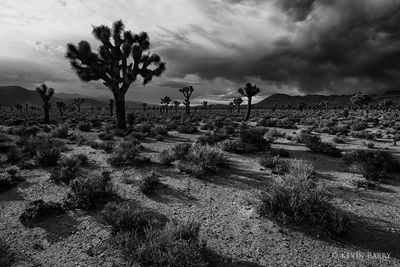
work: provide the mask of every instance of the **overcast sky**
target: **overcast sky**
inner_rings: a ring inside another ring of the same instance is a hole
[[[66,44],[70,42],[77,43],[83,39],[91,42],[95,48],[98,44],[91,35],[92,25],[105,24],[111,26],[115,20],[122,19],[127,28],[135,32],[146,31],[150,34],[151,51],[158,53],[167,64],[167,70],[162,77],[156,78],[148,85],[132,84],[127,95],[128,99],[158,104],[160,98],[167,95],[175,99],[183,99],[177,89],[187,84],[193,84],[195,88],[193,96],[198,103],[206,99],[211,103],[227,101],[238,95],[237,90],[247,82],[255,82],[262,90],[258,100],[273,93],[304,94],[348,94],[360,91],[371,93],[389,90],[400,90],[400,0],[156,0],[37,0],[33,1],[19,0],[0,0],[0,85],[19,85],[31,90],[44,81],[58,92],[76,93],[93,96],[106,95],[111,96],[111,92],[99,82],[82,83],[75,75],[64,57]]]

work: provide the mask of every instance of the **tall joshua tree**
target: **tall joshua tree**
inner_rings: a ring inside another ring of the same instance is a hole
[[[207,109],[208,101],[203,101],[203,105],[205,110]]]
[[[78,98],[80,97],[76,98],[75,98],[73,102],[74,105],[76,106],[79,113],[81,112],[81,107],[82,103],[83,103],[86,101],[82,98]]]
[[[239,115],[240,112],[240,105],[242,104],[243,100],[241,97],[237,97],[233,99],[233,104],[237,106],[237,111]]]
[[[166,69],[166,65],[157,54],[151,54],[146,52],[150,46],[149,36],[145,31],[138,34],[134,34],[130,31],[125,31],[123,22],[120,20],[113,23],[112,29],[104,25],[94,26],[92,32],[95,38],[101,42],[98,55],[92,51],[90,44],[86,41],[79,42],[77,46],[73,44],[67,44],[67,50],[66,57],[70,62],[73,69],[82,81],[86,82],[94,80],[102,80],[104,85],[112,91],[115,100],[117,123],[117,127],[121,129],[126,129],[125,108],[125,95],[132,83],[135,82],[138,76],[143,77],[143,84],[146,84],[152,80],[153,76],[160,76]]]
[[[189,101],[192,94],[194,90],[193,86],[189,86],[181,88],[178,90],[183,94],[185,98],[184,103],[186,110],[186,114],[190,114],[190,101]]]
[[[36,88],[36,90],[39,94],[43,101],[43,107],[44,113],[45,123],[48,124],[50,119],[49,110],[50,112],[50,104],[49,102],[51,98],[54,94],[54,90],[53,88],[49,88],[44,84],[40,85],[42,86]]]
[[[161,104],[165,106],[164,107],[166,111],[167,114],[168,112],[168,107],[172,100],[169,96],[164,96],[166,97],[161,98]]]
[[[174,100],[173,103],[175,110],[176,113],[179,106],[181,103],[180,101]]]
[[[250,118],[251,106],[252,98],[260,92],[260,89],[254,84],[253,86],[251,83],[247,83],[245,87],[243,88],[239,88],[238,91],[241,95],[246,96],[248,99],[247,111],[244,121],[246,121]]]

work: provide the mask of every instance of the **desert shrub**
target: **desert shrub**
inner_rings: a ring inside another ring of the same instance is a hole
[[[143,164],[151,162],[150,161],[150,159],[142,155],[142,149],[141,145],[133,145],[128,141],[124,142],[122,142],[118,148],[114,153],[108,160],[108,161],[113,167],[132,166],[139,166]]]
[[[86,176],[80,176],[70,182],[71,192],[67,196],[66,200],[66,204],[69,206],[75,207],[88,210],[97,206],[107,201],[114,195],[113,188],[111,181],[111,177],[109,172],[105,171],[101,172],[92,172]]]
[[[275,156],[270,154],[266,154],[260,161],[260,164],[265,167],[271,169],[272,169],[272,173],[279,174],[283,174],[287,172],[288,172],[288,162],[284,160],[282,160],[279,156]]]
[[[333,235],[340,235],[346,232],[348,228],[349,222],[348,218],[339,210],[334,207],[331,203],[327,193],[321,188],[317,186],[315,182],[311,177],[313,170],[312,164],[296,161],[289,167],[289,173],[273,184],[268,191],[266,191],[261,195],[258,210],[261,216],[268,216],[284,223],[293,223],[298,225],[303,224],[312,224],[322,228],[325,231]]]
[[[214,147],[206,146],[201,146],[197,145],[191,147],[188,153],[184,159],[178,162],[178,169],[182,171],[190,174],[196,177],[201,177],[207,174],[211,173],[215,173],[218,169],[222,167],[226,167],[228,164],[227,158],[225,156],[220,150]]]
[[[363,141],[362,144],[366,147],[370,149],[373,149],[375,146],[376,145],[372,142]]]
[[[345,136],[339,135],[337,136],[336,136],[331,140],[334,142],[340,144],[344,144],[348,142],[348,140]]]
[[[49,217],[50,216],[61,214],[65,212],[64,208],[63,208],[62,204],[53,202],[46,202],[41,199],[30,202],[29,204],[28,204],[24,211],[19,218],[22,223],[29,223],[45,219]]]
[[[386,177],[389,172],[398,170],[400,166],[398,160],[395,159],[391,153],[384,151],[359,150],[358,151],[351,152],[344,155],[344,161],[348,164],[353,166],[355,171],[361,173],[368,180],[378,180]]]
[[[51,136],[59,138],[67,138],[68,136],[69,126],[66,124],[65,124],[58,127],[51,132]]]
[[[21,181],[25,181],[24,180],[19,174],[19,169],[16,167],[11,167],[6,170],[6,173],[1,173],[0,176],[0,192],[4,192],[9,190],[13,188],[18,185]]]
[[[177,127],[177,131],[180,133],[187,134],[192,134],[197,133],[197,127],[193,126],[189,124],[185,125],[180,125]]]
[[[61,155],[60,150],[58,147],[54,147],[48,146],[49,147],[44,147],[39,150],[36,155],[35,159],[37,163],[40,167],[49,167],[57,165],[57,163]]]
[[[139,184],[139,190],[146,195],[148,195],[152,194],[157,187],[161,184],[159,177],[153,172],[147,175],[142,178]]]
[[[185,266],[190,267],[194,266],[199,267],[208,265],[205,259],[205,246],[199,240],[198,236],[199,234],[200,224],[196,222],[177,223],[171,222],[164,229],[160,230],[151,228],[147,230],[144,238],[139,237],[134,233],[129,233],[124,235],[120,243],[123,256],[130,264],[138,264],[141,266],[162,266],[181,267]]]
[[[0,266],[4,267],[8,267],[12,266],[12,265],[15,260],[14,253],[12,252],[11,251],[9,247],[4,241],[0,239]]]
[[[350,126],[351,130],[356,131],[361,131],[366,129],[367,127],[368,129],[368,123],[364,121],[353,121]]]
[[[15,146],[13,146],[7,151],[6,156],[8,162],[13,163],[11,164],[17,163],[22,159],[23,155],[23,154],[20,148],[18,148]]]
[[[107,153],[112,153],[114,149],[114,142],[112,141],[89,141],[85,143],[94,149],[99,149],[103,150]]]
[[[68,184],[73,180],[77,178],[79,174],[80,168],[82,166],[83,166],[87,165],[88,159],[86,155],[80,154],[78,154],[71,157],[63,157],[58,163],[59,167],[53,170],[51,174],[51,179],[56,182],[62,182]]]
[[[373,133],[368,131],[352,131],[351,133],[350,131],[350,136],[357,138],[369,140],[373,140],[377,137],[376,134]]]
[[[87,122],[81,122],[80,124],[79,122],[78,128],[80,131],[85,132],[89,132],[91,129],[91,124]]]
[[[152,130],[154,131],[153,135],[168,136],[168,130],[166,126],[160,125],[162,126],[157,126]]]
[[[264,138],[265,131],[258,129],[249,129],[241,128],[238,140],[225,140],[219,143],[218,147],[224,151],[235,153],[248,153],[253,152],[264,151],[270,148],[270,142]]]
[[[35,136],[40,130],[40,128],[36,126],[27,127],[23,126],[19,126],[14,128],[11,130],[11,133],[15,134],[22,137]]]
[[[103,140],[104,141],[113,141],[114,139],[114,135],[111,133],[107,133],[103,132],[103,133],[98,134],[99,139]]]
[[[174,146],[173,146],[171,150],[176,160],[177,159],[181,159],[185,158],[187,154],[188,154],[192,146],[191,144],[187,143],[180,143]]]
[[[274,156],[278,156],[282,158],[286,158],[290,157],[290,154],[288,150],[281,148],[271,148],[269,151],[270,154]]]
[[[6,134],[0,133],[0,143],[8,142],[12,142],[13,141],[12,137]]]
[[[304,143],[308,149],[309,148],[313,152],[325,154],[334,157],[340,157],[341,155],[341,151],[334,146],[333,144],[327,143],[322,142],[320,137],[318,135],[303,133],[301,133],[298,138],[298,142]]]
[[[197,141],[202,145],[213,145],[221,141],[228,139],[229,137],[228,135],[224,135],[215,133],[213,134],[207,134],[199,137]]]
[[[172,165],[172,162],[176,160],[176,158],[174,154],[171,149],[164,149],[166,150],[162,150],[158,155],[158,157],[160,161],[160,163],[166,166],[168,166]]]
[[[164,222],[157,214],[150,210],[139,207],[135,204],[131,202],[123,202],[119,203],[115,202],[109,202],[105,207],[103,211],[101,212],[100,217],[103,222],[111,226],[112,231],[113,235],[126,232],[134,233],[139,237],[143,238],[147,229],[151,227],[161,227]]]
[[[12,149],[15,148],[15,144],[11,142],[1,142],[0,145],[0,153],[6,153]]]
[[[226,125],[223,127],[223,131],[225,135],[230,135],[235,133],[235,127],[231,125]]]

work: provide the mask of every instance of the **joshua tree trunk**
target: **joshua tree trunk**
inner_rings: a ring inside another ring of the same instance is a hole
[[[252,97],[248,97],[248,101],[247,110],[246,117],[245,115],[244,121],[248,121],[249,117],[250,119],[251,105]]]
[[[237,113],[240,114],[240,105],[238,105],[237,108]]]
[[[43,105],[44,111],[45,123],[48,124],[50,119],[49,112],[49,105],[48,103],[44,103],[44,107]]]
[[[125,95],[122,93],[116,93],[118,94],[114,94],[115,104],[116,110],[117,124],[117,128],[122,129],[126,129],[125,109]]]

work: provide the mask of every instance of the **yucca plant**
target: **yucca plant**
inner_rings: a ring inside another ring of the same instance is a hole
[[[243,100],[241,97],[237,97],[233,99],[233,104],[237,106],[237,111],[239,115],[240,112],[240,105],[242,104]]]
[[[244,121],[248,121],[249,117],[250,119],[251,106],[252,98],[260,92],[260,89],[254,84],[253,86],[251,83],[247,83],[245,87],[243,88],[239,88],[238,91],[239,93],[248,98],[247,112],[245,117],[244,120]]]
[[[175,101],[177,100],[173,101],[174,109],[175,107],[175,112],[179,111],[178,110],[178,108],[181,103],[180,101]]]
[[[73,102],[74,105],[76,106],[79,113],[81,112],[81,105],[86,101],[82,98],[78,97],[79,98],[75,98]]]
[[[113,93],[116,108],[117,126],[120,129],[126,129],[125,108],[125,95],[132,83],[135,82],[138,76],[143,77],[143,84],[146,84],[152,80],[153,76],[160,76],[166,69],[166,64],[162,62],[159,55],[147,53],[150,47],[149,35],[145,32],[134,34],[130,31],[125,31],[123,22],[119,20],[113,23],[112,29],[104,25],[94,26],[92,32],[95,38],[101,42],[98,54],[93,52],[89,42],[85,41],[79,42],[77,46],[71,43],[67,45],[67,51],[66,56],[75,72],[82,81],[87,82],[95,80],[102,80],[104,85],[108,87]]]
[[[42,86],[36,88],[37,93],[38,92],[44,103],[43,106],[44,113],[45,123],[48,124],[50,120],[50,104],[49,102],[51,98],[54,94],[54,90],[53,88],[49,88],[44,84],[40,85]]]

